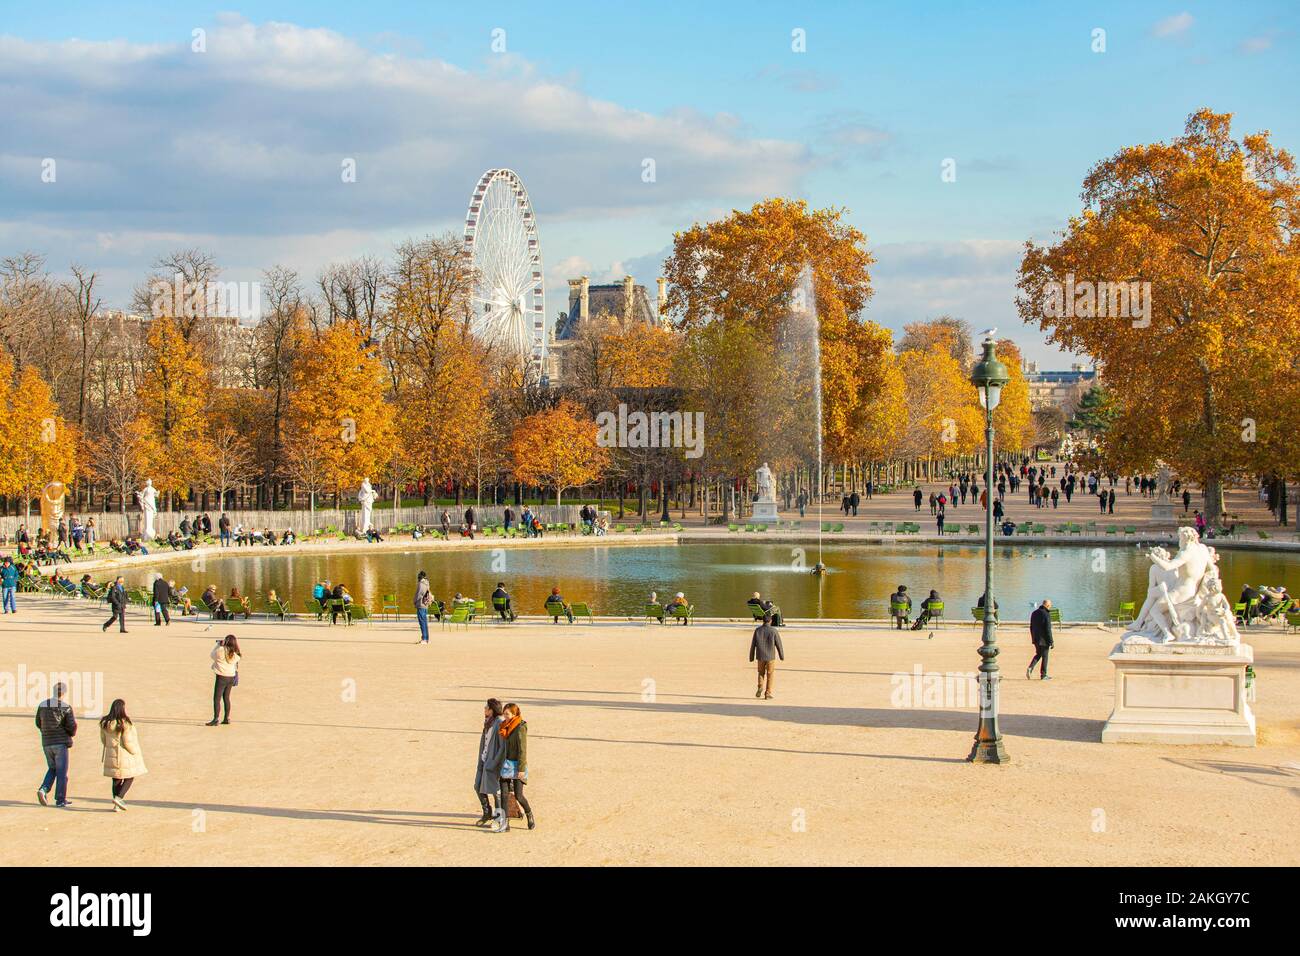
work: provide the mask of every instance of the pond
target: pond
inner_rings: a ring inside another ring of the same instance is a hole
[[[155,567],[197,596],[211,582],[226,596],[233,585],[255,596],[254,608],[262,609],[262,596],[272,588],[298,612],[318,579],[341,582],[376,614],[386,593],[395,593],[403,610],[410,611],[416,572],[427,571],[435,597],[448,602],[456,592],[486,600],[498,580],[505,581],[517,611],[538,614],[551,587],[558,585],[567,600],[587,601],[598,615],[641,615],[648,592],[658,591],[661,601],[682,590],[701,616],[736,617],[747,615],[744,603],[755,589],[776,601],[789,618],[884,618],[888,612],[888,596],[900,582],[907,585],[916,606],[932,587],[945,600],[949,617],[966,620],[983,587],[983,549],[976,545],[941,544],[827,545],[823,554],[830,573],[817,578],[807,571],[816,560],[816,547],[744,542],[633,546],[589,546],[449,551],[392,551],[281,555],[269,549],[231,551],[230,555],[207,559],[200,570],[187,560],[161,561]],[[1100,547],[1055,545],[997,546],[995,592],[1006,619],[1024,619],[1039,600],[1049,596],[1067,620],[1103,620],[1114,615],[1120,601],[1142,600],[1150,561],[1136,544]],[[1294,578],[1299,560],[1291,554],[1221,550],[1220,567],[1228,596],[1234,601],[1243,584],[1300,585]],[[128,584],[149,584],[153,571],[141,567],[128,573]]]

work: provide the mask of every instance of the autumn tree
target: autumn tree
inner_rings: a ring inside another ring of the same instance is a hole
[[[998,407],[994,410],[993,421],[996,434],[995,439],[999,449],[1021,452],[1034,445],[1037,433],[1030,404],[1028,384],[1024,374],[1022,357],[1019,348],[1009,338],[997,341],[997,356],[1008,369],[1009,379],[1002,389]]]
[[[1295,238],[1300,227],[1300,198],[1292,155],[1273,146],[1267,131],[1233,139],[1230,115],[1202,109],[1189,117],[1183,135],[1170,142],[1128,147],[1094,166],[1083,181],[1083,211],[1071,220],[1059,241],[1043,247],[1028,241],[1020,269],[1018,306],[1022,317],[1049,332],[1049,340],[1074,353],[1093,355],[1116,401],[1117,417],[1100,441],[1109,464],[1148,468],[1162,459],[1205,489],[1207,518],[1214,524],[1222,513],[1223,484],[1232,477],[1260,467],[1257,431],[1294,418],[1296,410],[1274,402],[1275,385],[1295,375],[1289,359],[1300,351],[1300,251]]]
[[[516,478],[527,484],[555,488],[557,508],[562,502],[562,492],[568,488],[581,486],[598,480],[609,458],[609,450],[597,443],[597,424],[575,403],[566,400],[559,403],[554,408],[536,413],[523,420],[514,431],[509,445]]]
[[[385,398],[384,371],[380,362],[363,348],[365,338],[359,326],[349,321],[341,321],[314,335],[309,327],[299,326],[298,359],[294,367],[293,388],[286,424],[288,459],[302,455],[302,462],[287,461],[286,470],[301,477],[310,474],[315,481],[338,494],[358,486],[364,478],[379,474],[397,436],[392,409]]]
[[[10,389],[12,368],[6,357],[0,367],[0,377],[4,377],[8,403],[4,413],[6,421],[4,447],[5,466],[0,474],[5,482],[4,493],[23,499],[25,520],[30,521],[31,503],[52,481],[69,485],[76,474],[78,441],[76,430],[59,413],[48,385],[34,365],[25,365]]]
[[[973,354],[971,328],[965,320],[946,315],[942,315],[930,320],[904,324],[904,333],[898,345],[898,352],[915,351],[924,352],[937,344],[945,348],[963,368],[968,368]]]
[[[983,445],[984,413],[978,403],[978,394],[961,367],[944,344],[935,342],[925,352],[906,352],[901,357],[906,393],[908,422],[901,445],[910,455],[927,459],[946,458],[975,452]],[[926,472],[933,475],[933,469],[928,467]]]
[[[207,373],[196,346],[185,339],[179,327],[166,315],[153,320],[148,333],[144,372],[137,393],[139,411],[137,419],[137,472],[154,481],[154,486],[167,497],[167,508],[171,507],[171,496],[184,494],[198,479],[208,459]]]

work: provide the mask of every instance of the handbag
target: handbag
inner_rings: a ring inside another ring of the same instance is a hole
[[[514,760],[506,759],[503,763],[499,772],[499,778],[511,780],[516,779],[518,770],[518,762]]]

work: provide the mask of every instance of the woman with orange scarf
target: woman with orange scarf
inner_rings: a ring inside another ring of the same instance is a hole
[[[527,724],[523,721],[519,706],[512,702],[504,706],[498,733],[505,746],[504,758],[499,773],[501,789],[499,807],[506,811],[500,814],[497,825],[493,828],[494,832],[505,832],[509,830],[509,795],[513,794],[526,817],[528,829],[535,829],[536,824],[532,810],[524,794],[524,787],[527,777]]]

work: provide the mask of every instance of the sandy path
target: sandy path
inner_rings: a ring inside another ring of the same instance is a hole
[[[135,784],[128,814],[111,814],[95,729],[88,721],[73,755],[72,811],[42,809],[33,798],[44,764],[28,706],[0,705],[0,741],[6,769],[0,784],[0,862],[12,864],[552,864],[853,864],[1300,864],[1300,637],[1252,632],[1260,683],[1260,747],[1252,749],[1102,745],[1096,741],[1111,704],[1113,681],[1105,654],[1115,638],[1095,629],[1061,629],[1051,683],[1023,680],[1029,641],[1020,627],[1004,631],[1004,729],[1013,762],[1004,768],[965,764],[975,720],[973,702],[948,700],[933,706],[894,707],[892,675],[914,671],[969,673],[977,663],[975,630],[951,627],[934,634],[788,627],[774,702],[755,701],[746,627],[512,626],[435,633],[431,647],[417,647],[412,624],[346,628],[306,624],[238,624],[247,657],[231,727],[205,728],[210,698],[209,646],[224,626],[188,622],[157,631],[133,608],[127,637],[99,633],[100,612],[83,605],[23,596],[20,615],[0,621],[0,674],[57,670],[102,671],[106,700],[122,695],[137,718],[150,772]],[[490,694],[519,701],[530,726],[530,787],[540,828],[494,836],[470,826],[479,813],[471,787],[482,700]]]

